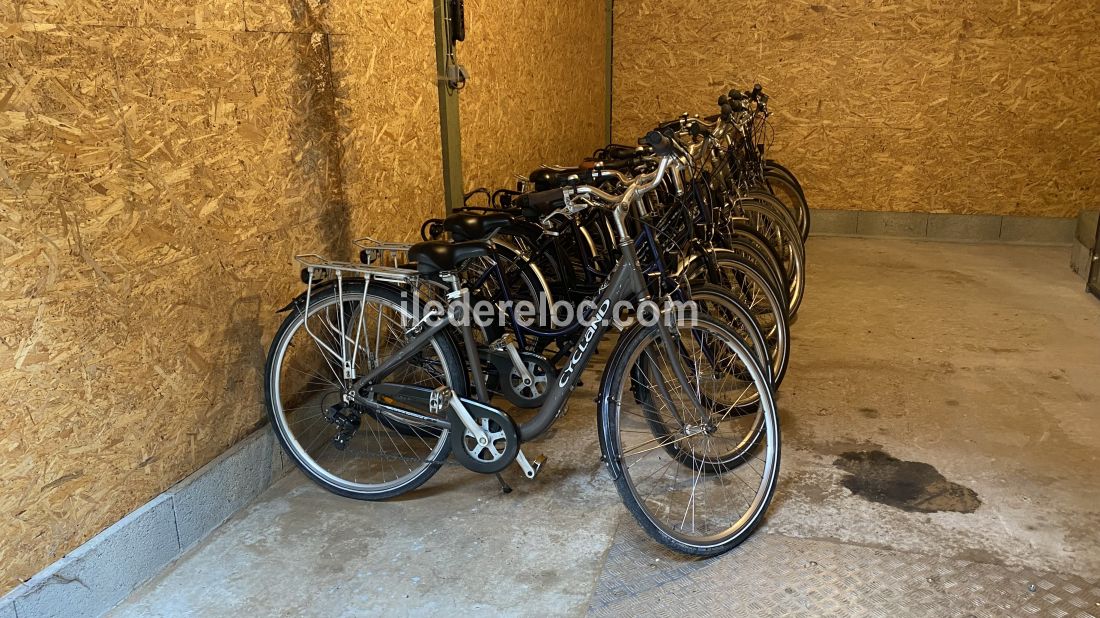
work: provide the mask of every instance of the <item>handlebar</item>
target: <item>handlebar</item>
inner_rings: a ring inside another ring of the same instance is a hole
[[[763,94],[763,86],[757,82],[750,91],[740,91],[736,89],[732,89],[728,91],[727,98],[730,100],[747,100],[756,102],[761,100],[762,97],[765,101],[768,96]]]
[[[566,192],[569,187],[561,187],[542,191],[522,194],[513,198],[512,202],[514,206],[519,208],[523,216],[531,218],[543,218],[557,208],[557,205],[566,201]]]
[[[647,145],[651,147],[655,155],[663,157],[667,157],[673,155],[675,151],[671,140],[659,131],[655,130],[647,133],[647,135],[639,140],[639,145]]]
[[[626,188],[622,193],[614,194],[590,185],[571,186],[524,194],[514,198],[513,204],[519,208],[524,216],[531,218],[538,218],[545,224],[556,215],[571,215],[591,205],[615,211],[656,188],[660,183],[676,156],[670,140],[654,130],[642,140],[652,141],[654,150],[667,150],[668,154],[662,155],[655,170],[635,176],[627,181],[625,175],[615,172],[624,182]],[[603,203],[599,205],[588,200],[573,201],[577,196],[591,196]]]
[[[637,147],[618,144],[610,144],[596,152],[605,155],[600,158],[619,159],[628,159],[636,157],[639,153]]]
[[[525,194],[513,198],[513,203],[525,216],[547,220],[559,214],[574,214],[589,204],[615,209],[656,188],[670,167],[682,165],[678,160],[682,146],[665,132],[672,133],[688,130],[695,137],[701,135],[709,137],[726,133],[720,120],[733,121],[735,115],[752,111],[750,104],[755,103],[765,114],[768,97],[760,84],[754,84],[752,91],[740,91],[733,89],[718,98],[720,116],[708,118],[708,122],[684,115],[674,120],[661,123],[656,130],[651,131],[638,141],[640,148],[631,151],[629,146],[613,145],[604,150],[605,154],[638,156],[648,152],[660,159],[656,170],[630,178],[615,170],[595,168],[570,180],[579,184]],[[613,178],[626,187],[622,193],[614,194],[581,182],[593,182],[601,178]],[[583,199],[580,204],[574,204],[572,197],[591,196],[604,204],[595,204]]]

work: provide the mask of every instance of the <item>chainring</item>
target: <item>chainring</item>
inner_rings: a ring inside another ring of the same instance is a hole
[[[541,407],[551,384],[556,381],[557,371],[553,364],[542,355],[529,352],[523,352],[519,355],[534,379],[534,384],[525,384],[507,354],[497,354],[491,357],[499,377],[498,391],[512,404],[518,407],[528,409]]]
[[[470,400],[462,399],[465,407],[475,421],[489,436],[489,444],[481,445],[474,436],[464,425],[453,409],[448,412],[448,419],[451,425],[450,439],[453,455],[460,464],[472,471],[485,474],[499,473],[514,461],[519,451],[519,438],[515,423],[506,413]]]

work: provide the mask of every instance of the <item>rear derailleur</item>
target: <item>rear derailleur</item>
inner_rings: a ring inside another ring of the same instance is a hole
[[[324,416],[327,421],[336,426],[339,430],[332,440],[333,446],[338,450],[342,451],[346,449],[348,444],[355,433],[360,427],[361,411],[347,402],[340,402],[325,409]]]

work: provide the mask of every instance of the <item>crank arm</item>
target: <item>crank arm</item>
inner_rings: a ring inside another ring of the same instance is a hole
[[[516,341],[515,336],[509,333],[504,335],[497,341],[490,344],[490,349],[498,352],[503,351],[507,353],[515,369],[518,373],[525,386],[533,385],[534,379],[520,355],[516,346]]]
[[[514,343],[510,342],[506,344],[506,350],[515,368],[519,374],[525,386],[531,386],[534,382],[534,378],[523,361]]]
[[[447,387],[441,387],[435,391],[438,393],[445,391],[443,405],[449,405],[459,419],[468,431],[474,436],[478,443],[483,446],[489,444],[489,434],[476,422],[463,403],[460,397],[456,396],[452,390]]]
[[[535,457],[534,460],[529,461],[520,449],[516,457],[516,461],[521,468],[526,478],[530,479],[534,479],[546,461],[546,457],[542,455]]]

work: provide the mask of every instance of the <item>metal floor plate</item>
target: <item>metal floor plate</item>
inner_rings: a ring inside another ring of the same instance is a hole
[[[729,616],[748,611],[755,615],[934,616],[1019,616],[1100,617],[1100,585],[1074,576],[914,554],[820,540],[793,538],[761,531],[737,549],[716,559],[692,560],[661,549],[628,518],[620,524],[592,599],[589,614],[596,616],[650,615],[656,613],[699,616]]]

